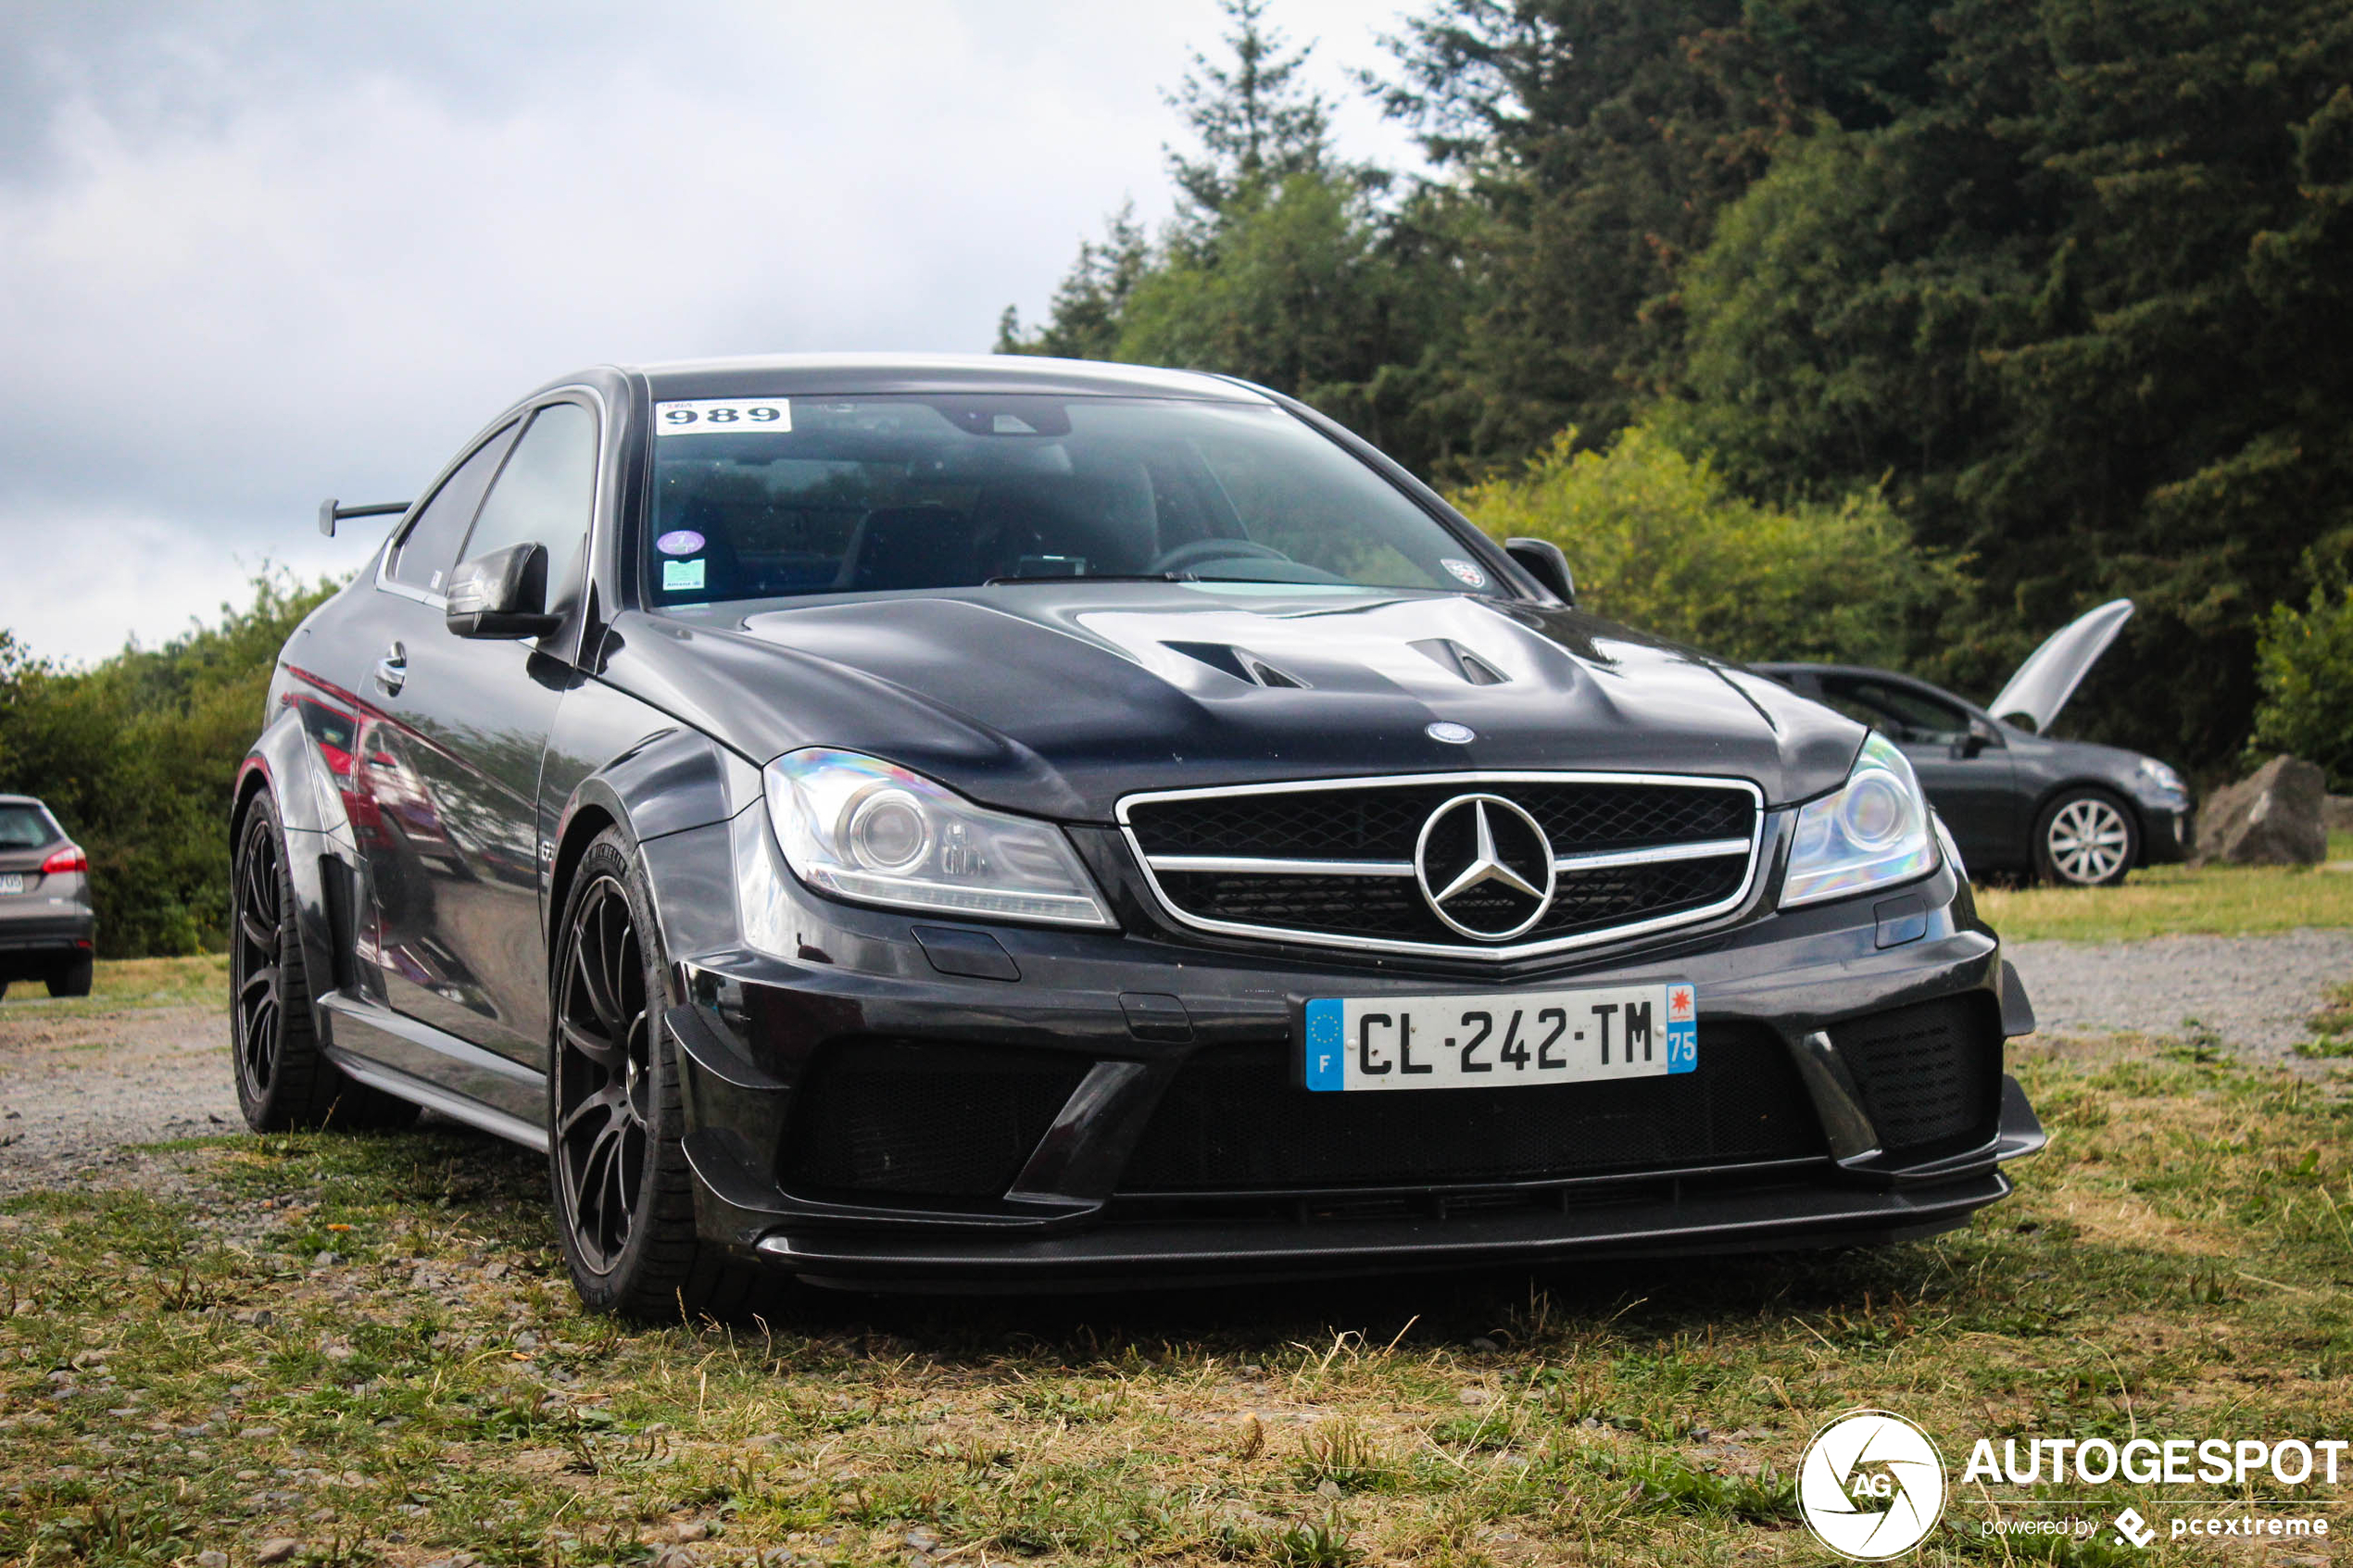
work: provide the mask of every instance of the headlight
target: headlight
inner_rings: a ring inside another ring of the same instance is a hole
[[[2140,782],[2156,793],[2187,798],[2186,786],[2178,773],[2168,765],[2155,759],[2144,757],[2138,760],[2137,772]]]
[[[793,872],[813,887],[857,901],[981,917],[1107,927],[1114,924],[1064,835],[1055,825],[981,809],[925,778],[875,758],[814,747],[780,757],[763,771],[766,802],[777,839]]]
[[[1894,745],[1875,732],[1867,739],[1844,785],[1836,793],[1801,808],[1780,904],[1784,909],[1843,897],[1919,877],[1935,867],[1936,852],[1929,811],[1908,762]]]

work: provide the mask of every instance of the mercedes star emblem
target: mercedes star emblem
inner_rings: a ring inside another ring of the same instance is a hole
[[[1555,887],[1555,870],[1550,842],[1531,814],[1504,797],[1484,793],[1457,796],[1432,811],[1421,829],[1416,850],[1414,873],[1424,897],[1439,919],[1454,932],[1481,941],[1504,941],[1530,930],[1549,909]]]

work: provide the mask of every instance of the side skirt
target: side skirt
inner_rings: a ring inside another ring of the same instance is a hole
[[[545,1153],[547,1142],[544,1125],[536,1117],[519,1113],[545,1104],[545,1075],[403,1015],[339,993],[321,997],[319,1005],[331,1025],[324,1051],[336,1066],[357,1081],[447,1115],[525,1148]],[[390,1063],[386,1057],[433,1070],[436,1078],[464,1082],[471,1093]]]

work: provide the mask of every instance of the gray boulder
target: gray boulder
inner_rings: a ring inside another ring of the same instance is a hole
[[[2214,792],[2198,810],[2196,821],[2196,857],[2199,860],[2246,864],[2318,864],[2327,857],[2327,829],[2324,819],[2325,777],[2319,766],[2282,754],[2246,778]]]

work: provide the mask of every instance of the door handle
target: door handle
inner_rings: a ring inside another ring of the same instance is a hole
[[[374,677],[377,684],[387,695],[399,695],[407,677],[407,662],[405,646],[396,640],[392,643],[384,655],[375,663]]]

